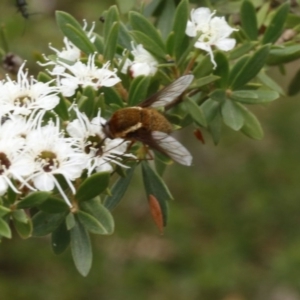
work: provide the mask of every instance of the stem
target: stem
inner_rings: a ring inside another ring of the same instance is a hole
[[[200,54],[200,51],[197,49],[196,48],[194,55],[188,64],[184,72],[184,75],[189,74],[190,70],[192,69],[194,65],[196,60]]]

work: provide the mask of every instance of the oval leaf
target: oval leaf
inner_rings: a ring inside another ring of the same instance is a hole
[[[64,252],[70,243],[70,232],[71,231],[67,230],[66,223],[64,222],[62,222],[57,229],[52,232],[51,241],[52,248],[54,253],[58,255]]]
[[[257,22],[256,15],[256,11],[254,6],[251,1],[246,0],[245,2],[244,0],[241,6],[241,20],[243,29],[247,36],[250,40],[257,40],[258,36]]]
[[[110,61],[112,61],[115,55],[116,50],[117,46],[118,37],[119,27],[119,23],[115,22],[112,26],[109,32],[108,36],[105,40],[104,49],[104,53],[103,55],[105,60]]]
[[[221,103],[210,98],[209,97],[200,107],[203,112],[208,123],[210,123],[215,117],[218,114]]]
[[[135,78],[134,79],[130,85],[129,96],[129,106],[135,106],[139,103],[140,103],[144,100],[145,100],[150,82],[150,77],[148,76],[139,76]]]
[[[33,228],[32,222],[29,218],[27,221],[27,223],[21,222],[15,219],[13,219],[13,222],[16,230],[21,238],[26,239],[30,237],[31,237]]]
[[[92,263],[92,249],[89,234],[80,222],[76,220],[75,226],[71,229],[71,250],[73,259],[76,267],[79,272],[82,276],[87,276],[90,270]]]
[[[57,11],[56,14],[56,20],[59,27],[65,36],[76,46],[85,53],[88,54],[93,53],[97,50],[93,44],[89,39],[84,31],[80,25],[71,15],[61,11]]]
[[[78,211],[77,214],[76,214],[81,223],[88,231],[92,233],[104,235],[108,233],[106,229],[95,217],[88,213],[82,211]]]
[[[2,236],[6,238],[10,238],[12,237],[11,230],[9,226],[6,221],[1,218],[0,219],[0,236]]]
[[[230,74],[231,82],[230,84],[232,88],[232,90],[235,90],[245,85],[246,84],[257,75],[264,65],[268,56],[270,47],[269,45],[265,45],[255,52],[252,56],[247,59],[247,61],[241,61],[244,63],[243,67],[239,71],[235,68],[232,69]]]
[[[11,209],[8,208],[4,206],[0,205],[0,217],[2,217],[9,213],[11,213]]]
[[[108,172],[102,172],[100,173],[96,173],[92,175],[85,180],[83,182],[79,187],[75,196],[75,197],[78,201],[82,201],[89,200],[97,196],[105,190],[108,186],[110,177],[110,173]]]
[[[148,163],[148,162],[143,161],[142,164],[142,170],[143,180],[147,196],[148,199],[149,195],[153,195],[158,201],[161,208],[162,213],[163,217],[163,225],[166,226],[167,222],[167,209],[168,211],[167,201],[173,199],[167,187],[160,176],[152,169],[150,167]]]
[[[278,8],[264,34],[262,42],[264,44],[270,43],[274,43],[280,36],[282,32],[289,10],[289,3],[284,3]]]
[[[182,0],[178,5],[176,9],[175,15],[173,23],[173,27],[174,37],[176,37],[174,40],[174,49],[171,50],[175,52],[175,57],[179,60],[181,56],[184,52],[186,47],[186,43],[184,43],[184,40],[188,40],[187,39],[186,33],[185,35],[186,26],[188,19],[189,4],[187,0]]]
[[[107,209],[112,210],[117,206],[123,197],[131,181],[135,169],[136,168],[132,167],[126,171],[126,177],[121,177],[116,181],[111,190],[111,196],[107,196],[104,201],[104,205]]]
[[[203,112],[201,109],[191,98],[187,97],[186,96],[186,100],[184,101],[187,111],[196,123],[201,126],[206,127],[207,125],[207,124],[204,113]]]
[[[44,212],[53,214],[58,213],[67,212],[71,209],[70,208],[66,203],[66,202],[59,198],[54,197],[50,197],[44,201],[40,206],[39,204],[39,209]]]
[[[49,214],[41,211],[39,212],[33,216],[32,220],[33,224],[33,236],[44,236],[54,231],[61,223],[64,219],[65,218],[65,214]]]
[[[251,112],[245,107],[239,104],[238,104],[243,115],[244,120],[244,124],[242,128],[241,127],[241,132],[253,139],[255,139],[259,140],[263,138],[263,131],[261,126],[255,115]]]
[[[232,100],[237,101],[242,103],[253,104],[261,104],[268,103],[273,101],[279,97],[279,95],[276,91],[264,90],[243,90],[239,91],[233,91],[230,97]]]
[[[149,20],[139,13],[133,11],[129,13],[129,21],[134,31],[145,33],[153,43],[157,45],[165,52],[164,48],[165,48],[164,42],[163,41],[160,35],[157,30],[149,21]]]
[[[39,191],[38,192],[34,192],[30,194],[19,202],[17,205],[18,210],[19,209],[24,208],[30,208],[38,205],[45,201],[51,194],[47,192],[43,192]]]
[[[239,106],[232,101],[228,99],[222,104],[221,111],[223,120],[226,125],[236,131],[240,130],[242,127],[244,123],[244,119],[240,109]]]

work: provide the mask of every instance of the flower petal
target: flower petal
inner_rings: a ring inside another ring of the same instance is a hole
[[[235,47],[236,41],[235,39],[227,38],[226,39],[220,40],[216,42],[215,46],[219,48],[220,50],[227,51],[231,50]]]
[[[44,191],[51,191],[53,190],[55,185],[54,186],[54,181],[52,177],[53,175],[46,173],[42,173],[33,178],[33,183],[35,187],[39,190]]]

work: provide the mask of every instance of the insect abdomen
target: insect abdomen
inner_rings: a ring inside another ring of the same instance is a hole
[[[144,108],[141,112],[141,121],[142,123],[144,128],[148,131],[159,131],[167,133],[171,133],[172,131],[172,127],[171,125],[165,117],[156,110],[151,108]]]

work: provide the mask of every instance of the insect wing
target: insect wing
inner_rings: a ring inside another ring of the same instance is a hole
[[[157,144],[160,149],[169,156],[175,161],[183,165],[190,166],[192,161],[192,157],[188,150],[180,143],[174,138],[171,136],[163,132],[157,131],[153,131],[152,133],[152,137],[153,139]]]
[[[182,94],[190,84],[194,78],[194,76],[192,75],[186,75],[179,78],[172,83],[153,95],[151,96],[140,104],[138,105],[141,107],[163,107],[169,104]]]

